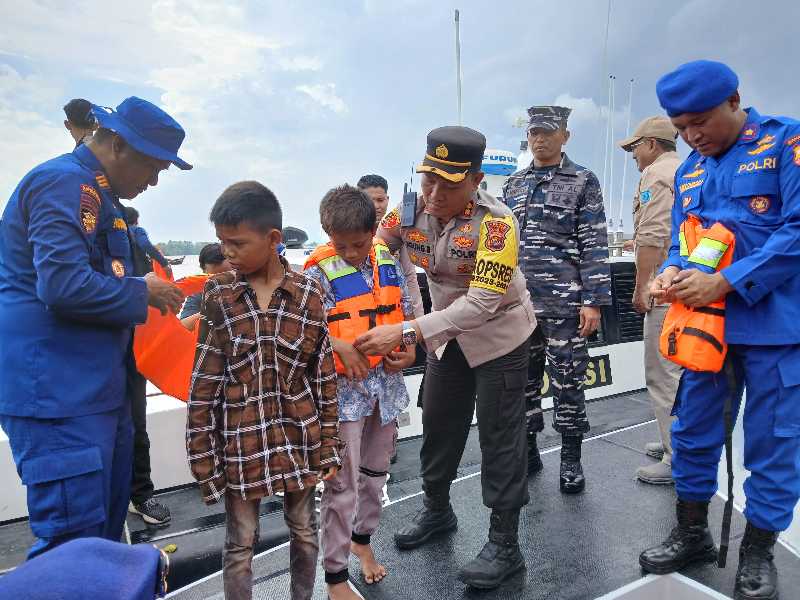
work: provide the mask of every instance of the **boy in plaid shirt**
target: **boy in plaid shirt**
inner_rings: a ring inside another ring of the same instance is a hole
[[[381,491],[385,482],[396,439],[396,418],[410,403],[401,370],[414,362],[416,349],[400,347],[385,356],[365,356],[353,347],[355,337],[376,325],[414,319],[412,305],[401,269],[383,242],[374,237],[376,226],[375,207],[367,195],[355,187],[345,185],[328,191],[320,206],[321,225],[332,241],[317,248],[307,261],[305,273],[321,284],[338,377],[340,436],[345,445],[341,471],[325,485],[321,507],[323,562],[329,597],[333,600],[354,600],[358,598],[347,583],[349,556],[351,552],[359,559],[364,581],[369,584],[378,583],[386,574],[385,567],[376,561],[369,539],[377,527],[381,511]]]
[[[187,449],[191,469],[207,504],[225,498],[227,534],[223,554],[223,577],[226,600],[250,599],[252,595],[252,557],[258,534],[260,498],[284,491],[284,517],[291,533],[290,552],[291,600],[310,599],[313,593],[318,547],[314,494],[317,478],[332,479],[340,466],[335,370],[319,284],[303,274],[293,272],[276,250],[281,240],[282,214],[273,192],[257,182],[247,181],[231,185],[218,199],[209,215],[233,271],[211,276],[204,290],[197,350],[188,406]]]

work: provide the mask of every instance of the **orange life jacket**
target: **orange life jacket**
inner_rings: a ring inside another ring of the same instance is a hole
[[[193,331],[187,330],[173,313],[161,314],[159,310],[149,306],[146,322],[135,329],[133,350],[138,371],[164,393],[187,402],[199,330],[199,326]],[[202,292],[209,275],[196,275],[179,279],[175,283],[186,296]],[[154,272],[162,279],[170,279],[157,263],[154,263]]]
[[[724,340],[725,314],[725,297],[702,307],[689,307],[679,302],[672,303],[666,314],[660,338],[660,352],[668,359],[690,370],[716,372],[722,369],[728,346]],[[687,260],[691,267],[710,273],[716,272],[731,264],[735,243],[735,235],[720,223],[716,223],[707,229],[703,228],[700,219],[694,215],[689,215],[682,224],[679,235],[681,256]]]
[[[336,300],[336,304],[327,315],[330,335],[351,344],[360,335],[378,325],[402,323],[404,319],[401,304],[401,292],[396,264],[386,244],[378,238],[374,238],[370,256],[373,267],[373,287],[371,291],[358,269],[352,266],[338,255],[330,243],[317,247],[304,265],[305,270],[317,264],[328,280]],[[345,374],[345,368],[338,356],[334,352],[334,359],[337,373]],[[383,356],[368,356],[370,367],[375,368],[382,360]]]

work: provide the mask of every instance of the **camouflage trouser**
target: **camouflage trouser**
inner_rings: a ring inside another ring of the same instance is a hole
[[[528,380],[525,391],[526,401],[527,431],[532,434],[543,430],[544,425],[541,394],[545,369],[545,356],[550,365],[551,385],[554,400],[553,427],[557,432],[571,434],[585,433],[590,429],[585,409],[585,399],[583,388],[589,358],[587,344],[587,340],[579,335],[579,318],[557,318],[537,317],[538,325],[531,338]]]

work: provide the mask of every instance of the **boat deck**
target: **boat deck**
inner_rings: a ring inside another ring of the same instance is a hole
[[[529,481],[531,501],[521,513],[520,539],[528,570],[497,591],[483,592],[467,589],[456,578],[457,570],[479,551],[486,538],[489,511],[482,505],[480,491],[480,451],[475,428],[471,432],[451,497],[460,522],[458,531],[423,548],[402,552],[393,548],[392,535],[421,505],[421,482],[419,478],[419,438],[399,442],[397,463],[392,466],[387,492],[389,499],[373,541],[377,556],[386,564],[390,574],[379,585],[369,586],[360,581],[357,562],[351,565],[352,584],[366,599],[400,599],[477,597],[489,599],[537,598],[582,599],[596,598],[642,578],[637,559],[640,550],[663,539],[674,524],[674,487],[645,485],[633,479],[635,468],[649,461],[642,448],[644,443],[656,439],[657,431],[645,393],[635,392],[589,402],[587,408],[593,429],[583,448],[587,487],[584,495],[564,496],[557,489],[560,437],[548,426],[540,438],[545,470]],[[128,517],[131,542],[176,544],[178,550],[172,555],[171,598],[183,600],[222,599],[221,553],[224,537],[224,516],[221,505],[204,506],[195,487],[159,493],[159,499],[170,507],[173,519],[166,527],[146,526],[138,516]],[[288,532],[283,521],[281,498],[270,498],[261,504],[261,535],[254,564],[254,599],[288,598]],[[727,569],[721,570],[712,565],[688,568],[683,574],[729,596],[738,560],[738,542],[746,525],[740,512],[734,511],[732,542]],[[0,570],[11,568],[23,560],[32,539],[26,520],[0,526]],[[792,598],[790,590],[800,590],[800,557],[785,545],[776,546],[776,559],[785,598]],[[718,538],[723,500],[714,498],[711,513],[712,533]],[[326,599],[320,566],[314,598]]]
[[[380,584],[367,586],[360,579],[357,561],[351,563],[351,583],[367,600],[478,597],[488,599],[594,599],[640,579],[643,575],[637,563],[639,551],[665,538],[674,523],[674,488],[670,486],[650,486],[634,480],[634,469],[648,461],[642,446],[658,436],[644,394],[634,393],[591,403],[589,408],[593,426],[592,436],[584,442],[584,465],[588,483],[585,494],[565,497],[556,489],[559,458],[556,433],[549,430],[542,438],[544,470],[529,481],[531,501],[521,514],[520,541],[528,569],[498,590],[483,592],[466,588],[456,577],[459,568],[479,551],[486,539],[489,511],[481,502],[479,460],[476,432],[472,432],[458,480],[452,486],[452,501],[460,522],[458,531],[414,551],[399,551],[393,546],[392,535],[421,505],[420,480],[412,475],[419,441],[413,440],[400,444],[400,457],[388,486],[390,503],[385,507],[380,528],[372,539],[376,554],[390,573]],[[254,599],[287,598],[288,585],[288,546],[284,543],[259,555],[254,562]],[[720,570],[713,564],[688,568],[682,574],[726,595],[731,595],[738,561],[738,542],[744,531],[745,521],[740,512],[734,511],[728,567]],[[800,590],[800,556],[781,544],[776,547],[776,561],[785,598],[792,598],[790,590]],[[169,596],[181,600],[222,599],[221,575],[217,572]],[[712,531],[718,539],[723,501],[715,496],[710,515]],[[320,567],[314,598],[326,599]]]

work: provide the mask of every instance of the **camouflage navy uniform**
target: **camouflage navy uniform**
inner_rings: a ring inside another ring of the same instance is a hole
[[[551,366],[554,407],[553,428],[563,434],[581,434],[589,430],[583,387],[588,360],[587,340],[579,335],[579,312],[582,306],[598,307],[611,304],[607,233],[602,195],[598,179],[591,171],[571,161],[566,154],[562,154],[561,164],[537,169],[533,164],[511,176],[503,187],[503,199],[518,219],[521,228],[520,249],[520,266],[525,276],[539,325],[533,336],[526,398],[529,433],[542,431],[544,424],[541,408],[545,353]]]

